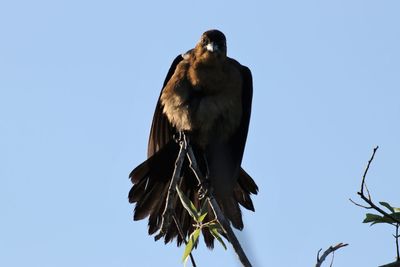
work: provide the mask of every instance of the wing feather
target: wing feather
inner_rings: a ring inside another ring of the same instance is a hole
[[[149,158],[158,151],[170,141],[173,137],[176,132],[175,128],[171,124],[168,120],[166,116],[163,112],[163,105],[162,105],[159,97],[154,114],[150,132],[149,140],[148,145],[148,156]],[[163,89],[173,75],[177,66],[183,59],[183,55],[178,55],[174,60],[170,67],[166,77],[163,84]],[[162,93],[162,88],[160,95],[160,97]]]

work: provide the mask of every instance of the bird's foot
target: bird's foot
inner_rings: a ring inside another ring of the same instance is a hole
[[[183,142],[184,136],[183,138],[184,134],[184,133],[180,131],[178,132],[174,134],[173,133],[173,138],[175,142],[179,144],[182,140]]]
[[[182,145],[186,148],[187,147],[189,142],[189,138],[188,134],[183,131],[179,131],[173,135],[173,140],[178,144]]]
[[[208,179],[206,179],[202,181],[199,185],[200,187],[198,193],[199,191],[199,199],[202,199],[206,197],[210,191],[211,185],[210,180]]]

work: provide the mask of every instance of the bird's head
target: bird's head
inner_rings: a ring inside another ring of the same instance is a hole
[[[213,29],[215,30],[210,30],[203,33],[200,39],[195,48],[196,57],[202,61],[206,62],[208,61],[212,61],[216,59],[223,60],[227,57],[227,51],[226,40],[225,35],[221,31]]]

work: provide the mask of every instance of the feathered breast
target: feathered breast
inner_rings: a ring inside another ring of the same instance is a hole
[[[179,130],[192,132],[196,132],[197,139],[197,143],[202,144],[207,144],[210,137],[225,140],[231,136],[240,124],[242,113],[241,91],[242,85],[241,75],[235,67],[227,63],[213,66],[190,64],[188,60],[183,60],[177,67],[174,74],[166,85],[161,96],[161,102],[163,106],[163,111],[166,115],[169,121]]]

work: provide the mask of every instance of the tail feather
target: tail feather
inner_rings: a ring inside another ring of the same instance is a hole
[[[234,189],[234,197],[239,204],[245,208],[249,210],[254,211],[254,208],[253,203],[250,197],[250,194],[245,191],[244,190],[239,184],[236,184],[235,188]]]
[[[145,194],[145,190],[147,179],[143,179],[133,186],[129,192],[128,197],[129,203],[135,203],[139,201],[143,196]]]
[[[133,186],[130,191],[128,197],[130,203],[137,203],[134,212],[134,220],[140,220],[150,215],[151,219],[149,222],[149,232],[155,232],[159,226],[159,221],[163,212],[162,204],[165,200],[168,186],[173,170],[175,158],[178,152],[179,146],[174,142],[170,142],[160,150],[137,167],[130,173],[129,177],[133,184]]]
[[[242,216],[239,204],[245,208],[249,210],[254,211],[254,206],[250,196],[252,194],[257,194],[258,188],[253,179],[241,168],[239,174],[236,184],[234,188],[232,197],[223,199],[219,201],[223,212],[225,216],[229,219],[234,227],[240,230],[243,229],[243,225]]]
[[[255,211],[253,203],[250,196],[252,194],[257,194],[258,192],[258,188],[254,181],[246,172],[246,171],[241,168],[239,174],[238,178],[237,183],[234,188],[234,197],[237,202],[242,206],[247,209],[253,211]]]
[[[132,171],[129,176],[133,184],[128,196],[129,203],[136,203],[133,216],[134,220],[139,220],[149,217],[148,224],[148,233],[151,235],[157,232],[160,228],[169,185],[175,165],[176,157],[179,151],[179,147],[173,140]],[[254,207],[250,195],[258,193],[258,187],[250,176],[242,169],[240,170],[236,185],[234,186],[233,195],[217,200],[225,216],[232,224],[236,228],[241,230],[243,226],[242,216],[239,204],[245,208],[254,211]],[[189,198],[198,210],[201,205],[199,198],[197,180],[189,168],[186,159],[183,166],[182,180],[180,184],[181,189]],[[178,197],[174,204],[175,215],[182,229],[183,235],[186,240],[194,229],[194,221],[182,205]],[[178,247],[184,242],[174,222],[172,222],[166,232],[164,238],[165,243],[171,242],[176,238]],[[214,238],[207,228],[202,230],[206,245],[210,248],[214,248]],[[211,221],[215,219],[213,211],[208,204],[208,212],[204,222]],[[204,164],[200,158],[200,165]]]
[[[139,182],[143,177],[147,177],[148,176],[150,171],[149,166],[150,168],[149,164],[152,159],[150,158],[144,162],[136,167],[130,174],[129,177],[131,180],[133,184],[135,184]]]
[[[148,233],[151,235],[157,232],[161,226],[162,216],[165,206],[166,198],[170,181],[173,173],[175,160],[179,150],[179,147],[173,140],[133,170],[129,176],[134,186],[130,190],[128,197],[130,203],[136,203],[134,211],[134,220],[140,220],[149,217],[148,226]],[[198,209],[200,205],[198,199],[198,190],[197,181],[189,169],[187,161],[185,161],[183,168],[184,171],[182,181],[180,186],[182,191],[194,202]],[[187,238],[194,229],[193,225],[194,221],[183,207],[179,199],[176,199],[174,205],[175,216],[178,220],[182,229],[184,237]],[[166,232],[164,238],[165,243],[171,242],[175,238],[177,238],[177,246],[181,245],[183,241],[174,222],[172,222]],[[206,245],[212,247],[212,241]]]
[[[199,201],[197,180],[189,169],[188,162],[185,160],[183,168],[184,171],[182,180],[180,184],[180,188],[183,193],[195,204],[196,209],[200,210],[200,201]],[[187,238],[194,230],[194,226],[195,222],[193,219],[185,209],[182,204],[178,198],[175,213],[178,219],[182,229],[183,234],[187,240]],[[184,241],[180,235],[177,235],[177,243],[179,247]]]
[[[145,218],[150,215],[150,214],[160,200],[159,201],[159,196],[161,195],[163,188],[164,185],[161,183],[155,183],[155,185],[151,187],[151,188],[143,198],[137,202],[137,204],[135,208],[134,216],[134,220],[140,220]]]
[[[218,201],[223,213],[236,229],[242,230],[243,228],[243,224],[241,211],[237,201],[233,198],[235,197],[229,197],[231,198],[226,198],[220,201]]]
[[[162,198],[154,208],[151,213],[149,217],[148,228],[149,226],[148,231],[149,235],[151,235],[155,233],[160,229],[161,225],[162,218],[162,214],[164,210],[165,204],[165,198]],[[168,184],[166,184],[162,193],[161,196],[167,196]]]
[[[238,182],[241,187],[245,192],[255,194],[255,196],[258,192],[258,187],[254,181],[246,171],[242,168],[241,168],[239,173]]]
[[[177,228],[174,222],[172,222],[169,226],[169,227],[166,232],[164,238],[164,243],[166,244],[173,241],[174,238],[177,237],[179,238],[179,236]],[[177,245],[180,246],[181,243],[177,241]]]

